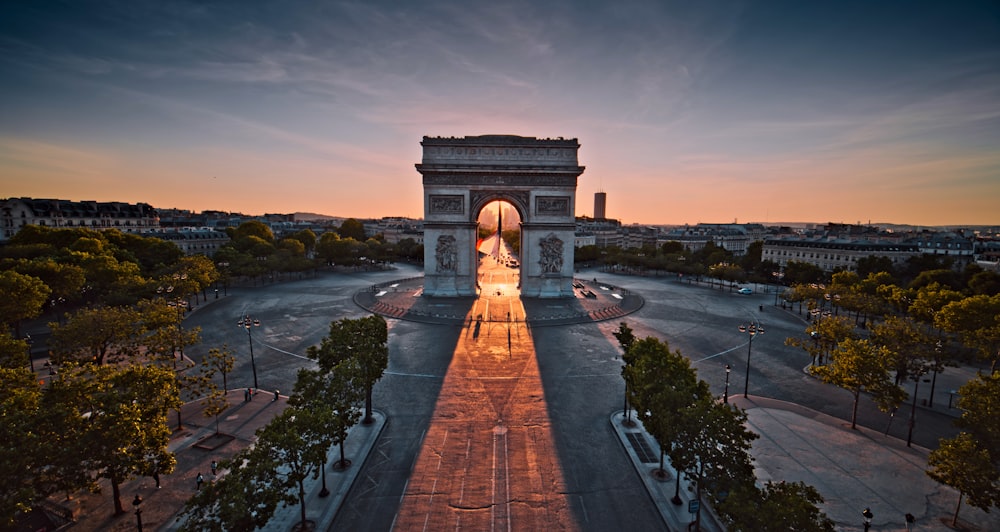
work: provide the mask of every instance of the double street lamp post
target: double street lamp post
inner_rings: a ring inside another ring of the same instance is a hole
[[[143,501],[140,495],[137,494],[132,502],[135,509],[135,513],[137,521],[137,528],[138,532],[142,532],[143,528],[141,515],[142,511],[140,507]]]
[[[739,325],[738,330],[742,333],[747,333],[749,336],[745,382],[744,398],[748,398],[748,389],[750,364],[752,345],[753,340],[756,335],[764,333],[764,329],[760,324],[755,322],[748,325]]]
[[[254,319],[245,314],[238,322],[238,326],[245,328],[247,333],[250,353],[253,376],[254,386],[255,390],[259,388],[258,383],[253,350],[252,343],[251,327],[258,327],[262,324],[259,319]]]
[[[731,366],[728,364],[726,364],[725,369],[726,378],[725,382],[724,403],[728,405],[728,399],[729,379],[731,370]]]

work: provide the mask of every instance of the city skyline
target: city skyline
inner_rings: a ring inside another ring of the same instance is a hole
[[[36,4],[9,5],[0,21],[0,116],[0,196],[150,203],[153,207],[240,212],[248,214],[306,212],[356,218],[423,217],[422,180],[412,165],[420,162],[422,137],[499,134],[580,139],[579,162],[588,168],[578,180],[576,216],[591,216],[595,191],[607,192],[607,216],[626,223],[785,222],[897,223],[924,226],[997,224],[1000,180],[1000,11],[994,2],[849,2],[824,5],[796,2],[544,2],[463,3],[447,1],[356,3],[193,3],[173,0],[163,2]]]

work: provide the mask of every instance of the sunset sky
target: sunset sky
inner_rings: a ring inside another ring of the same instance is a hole
[[[351,217],[423,216],[422,184],[413,165],[421,160],[421,137],[502,134],[580,139],[579,163],[587,167],[578,184],[576,214],[593,215],[593,192],[606,191],[608,215],[626,223],[771,222],[890,222],[923,225],[1000,223],[1000,5],[995,1],[666,1],[662,0],[388,1],[14,1],[0,6],[0,198],[24,196],[81,200],[147,202],[158,208],[211,209],[257,214],[304,211]]]

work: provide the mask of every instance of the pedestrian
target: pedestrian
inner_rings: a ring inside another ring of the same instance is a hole
[[[212,475],[216,477],[218,464],[215,460],[213,460],[210,465],[212,474]]]
[[[275,389],[274,392],[274,396],[273,401],[277,401],[279,398],[279,390]]]
[[[152,476],[155,482],[156,489],[160,489],[161,487],[158,470],[154,470]]]
[[[204,481],[203,475],[199,472],[196,478],[196,490],[200,490],[202,485]]]
[[[249,388],[248,388],[244,390],[244,400],[245,402],[249,402],[250,397],[249,394]]]
[[[247,390],[249,401],[252,401],[253,399],[254,392],[252,388],[248,388]]]

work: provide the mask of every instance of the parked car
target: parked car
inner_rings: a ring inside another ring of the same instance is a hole
[[[743,287],[736,291],[740,294],[748,295],[753,293],[752,289],[751,289],[747,287]]]

